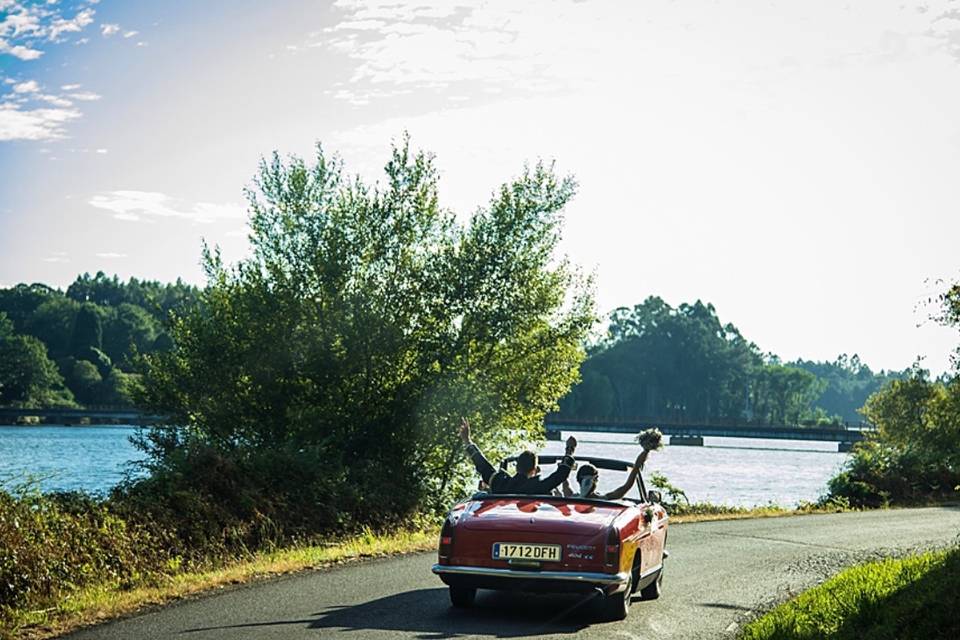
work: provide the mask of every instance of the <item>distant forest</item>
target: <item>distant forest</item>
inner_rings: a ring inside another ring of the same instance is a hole
[[[88,274],[81,275],[64,291],[41,284],[23,284],[0,290],[0,405],[24,407],[127,406],[132,404],[131,389],[137,383],[136,360],[137,355],[171,349],[172,343],[167,329],[171,312],[196,302],[198,289],[180,281],[170,284],[132,279],[126,282],[100,272],[92,277]]]
[[[560,403],[560,415],[571,418],[647,418],[679,421],[732,421],[782,425],[856,423],[864,419],[858,412],[868,397],[890,380],[905,377],[908,371],[874,372],[856,356],[842,355],[832,362],[799,361],[784,363],[774,354],[764,354],[732,324],[722,324],[713,305],[699,301],[674,308],[658,297],[651,297],[632,308],[620,308],[611,313],[607,333],[588,349],[588,357],[581,367],[581,381]]]
[[[905,377],[906,371],[874,372],[856,356],[842,355],[832,362],[799,361],[784,363],[773,354],[764,354],[732,324],[722,324],[713,306],[699,302],[672,307],[657,296],[631,308],[619,308],[610,315],[607,333],[588,348],[588,356],[581,366],[581,380],[560,403],[560,415],[571,418],[645,418],[684,421],[749,421],[768,424],[824,424],[861,421],[859,411],[867,397],[890,380]],[[101,273],[80,275],[64,292],[42,284],[22,284],[0,291],[0,405],[25,407],[74,406],[130,406],[132,387],[137,384],[137,356],[172,348],[168,327],[172,313],[196,302],[199,290],[180,281],[170,284],[132,279],[125,282]]]

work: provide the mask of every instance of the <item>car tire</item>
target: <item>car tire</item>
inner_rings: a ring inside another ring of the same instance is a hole
[[[662,592],[662,585],[664,569],[663,563],[655,580],[645,587],[640,590],[640,595],[643,600],[654,600],[659,598]]]
[[[476,595],[476,588],[458,587],[451,586],[449,589],[449,594],[452,605],[459,608],[468,608],[473,605]]]
[[[631,594],[636,593],[639,588],[640,582],[641,558],[640,552],[639,551],[635,553],[633,566],[631,574],[632,579]]]
[[[632,576],[623,591],[611,595],[605,596],[601,602],[602,612],[602,618],[607,621],[616,621],[625,619],[628,615],[633,591],[632,586]]]

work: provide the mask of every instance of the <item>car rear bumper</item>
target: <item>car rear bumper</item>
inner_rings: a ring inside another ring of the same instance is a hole
[[[615,574],[584,572],[546,571],[449,565],[436,564],[432,569],[447,585],[456,586],[495,589],[511,589],[540,592],[590,592],[598,588],[607,594],[620,592],[625,589],[630,577],[629,573],[619,573]]]

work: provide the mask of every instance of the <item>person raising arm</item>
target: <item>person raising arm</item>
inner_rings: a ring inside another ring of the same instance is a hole
[[[490,488],[492,493],[512,494],[547,495],[566,480],[575,463],[573,456],[578,441],[572,436],[568,438],[564,457],[558,464],[558,468],[546,478],[540,478],[537,454],[529,450],[520,453],[516,459],[516,474],[512,476],[504,470],[496,470],[471,439],[469,420],[462,418],[459,435],[480,477]]]
[[[590,498],[609,500],[618,500],[624,497],[635,483],[638,474],[643,467],[649,453],[649,449],[644,449],[637,457],[624,483],[619,487],[609,492],[601,494],[596,491],[599,479],[599,470],[591,464],[583,464],[578,468],[577,479],[580,489],[579,493],[574,493],[568,482],[564,482],[564,496],[569,497],[577,495]]]

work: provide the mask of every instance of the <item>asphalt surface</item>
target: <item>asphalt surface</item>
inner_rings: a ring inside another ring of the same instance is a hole
[[[272,638],[417,638],[434,640],[465,637],[501,638],[562,637],[656,639],[665,638],[734,638],[740,625],[763,609],[819,582],[842,567],[863,560],[944,546],[957,541],[960,533],[960,506],[674,525],[669,532],[663,596],[657,601],[634,600],[628,619],[618,622],[598,623],[590,598],[570,595],[553,596],[481,591],[472,610],[452,610],[445,587],[430,571],[435,554],[420,554],[360,563],[231,589],[217,594],[186,601],[72,634],[73,639],[175,638],[181,640]]]

